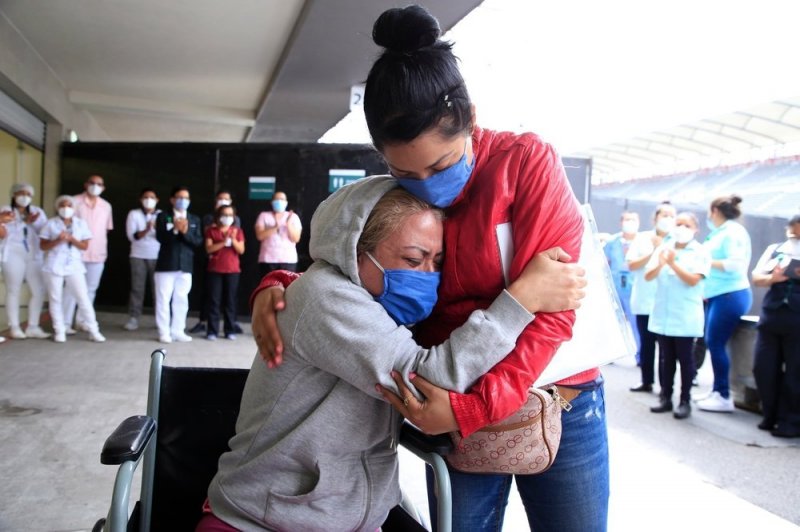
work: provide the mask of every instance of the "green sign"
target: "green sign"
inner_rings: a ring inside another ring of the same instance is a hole
[[[249,200],[271,200],[275,192],[276,188],[275,186],[276,178],[271,176],[269,177],[249,177]]]
[[[366,176],[366,170],[335,169],[329,169],[329,192],[332,193],[345,185],[358,180]]]

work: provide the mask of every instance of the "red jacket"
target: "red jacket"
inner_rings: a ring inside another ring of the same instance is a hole
[[[577,261],[583,230],[583,222],[559,157],[555,150],[535,135],[502,133],[476,128],[473,135],[474,167],[472,175],[463,192],[446,212],[445,229],[445,255],[437,304],[431,316],[417,327],[415,335],[423,346],[437,345],[447,339],[453,330],[465,322],[472,311],[487,308],[505,286],[496,233],[496,225],[510,222],[515,254],[510,269],[510,280],[516,279],[534,254],[559,245]],[[509,416],[526,401],[528,389],[552,358],[558,346],[571,337],[574,311],[551,314],[539,314],[518,339],[516,349],[479,380],[467,394],[450,393],[451,405],[463,436]],[[575,384],[591,381],[600,373],[595,369],[565,380],[562,384]]]
[[[510,223],[514,247],[514,256],[510,270],[510,280],[516,280],[533,255],[558,245],[577,261],[583,229],[583,222],[559,157],[552,147],[533,134],[514,135],[476,128],[473,136],[474,170],[464,190],[447,211],[445,226],[445,257],[437,303],[431,316],[416,327],[415,335],[420,344],[427,347],[441,343],[448,338],[453,330],[463,324],[474,309],[486,309],[505,286],[496,233],[497,224]],[[450,393],[451,404],[461,432],[464,437],[515,412],[527,400],[527,391],[549,362],[560,344],[571,337],[574,311],[550,314],[539,313],[518,339],[516,349],[476,382],[468,394]],[[588,382],[598,377],[599,370],[593,369],[560,382],[567,385]],[[274,273],[264,279],[258,289],[275,284],[276,278],[287,285],[295,276],[289,275],[278,278]]]

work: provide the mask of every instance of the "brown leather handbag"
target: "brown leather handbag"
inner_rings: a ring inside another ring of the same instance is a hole
[[[513,474],[537,474],[546,471],[553,464],[559,448],[561,433],[561,410],[571,410],[571,404],[560,394],[558,386],[552,385],[545,388],[530,388],[527,402],[516,412],[498,424],[482,428],[466,438],[462,438],[458,432],[450,433],[455,449],[445,457],[450,466],[460,471],[470,473]],[[580,392],[572,389],[562,389],[565,396],[570,395],[570,400]]]

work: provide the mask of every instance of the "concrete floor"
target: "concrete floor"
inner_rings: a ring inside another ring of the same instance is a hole
[[[127,416],[145,413],[149,353],[159,347],[152,317],[145,317],[141,330],[132,333],[120,329],[126,318],[123,314],[99,313],[99,320],[108,343],[92,344],[81,333],[62,345],[44,340],[6,341],[0,348],[0,531],[87,531],[107,510],[116,469],[99,464],[99,454],[106,436]],[[626,388],[638,382],[638,370],[632,360],[624,360],[605,368],[612,479],[609,526],[610,531],[711,530],[800,530],[800,501],[796,493],[800,456],[799,440],[779,440],[755,428],[759,416],[741,410],[729,415],[695,412],[689,420],[677,421],[668,415],[652,415],[647,408],[656,402],[656,395],[631,394]],[[249,367],[256,347],[247,333],[234,341],[209,342],[197,337],[192,343],[167,345],[167,364],[226,367]],[[424,505],[424,480],[419,462],[409,454],[401,454],[402,476],[406,490]],[[509,504],[504,531],[528,530],[521,503],[514,494]],[[702,368],[700,392],[706,391],[711,383],[710,368]]]

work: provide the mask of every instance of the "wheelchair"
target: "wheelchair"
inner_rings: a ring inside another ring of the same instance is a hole
[[[101,464],[118,466],[108,515],[95,523],[92,532],[124,532],[193,531],[200,519],[208,485],[216,472],[219,456],[228,449],[228,441],[234,435],[241,397],[249,370],[228,368],[174,367],[164,365],[165,350],[159,349],[152,353],[146,415],[133,416],[124,420],[106,440],[101,453]],[[451,532],[451,501],[449,475],[442,455],[452,449],[448,436],[427,436],[405,422],[401,431],[400,443],[433,468],[437,492],[437,531]],[[424,531],[419,516],[404,495],[403,503],[392,510],[383,526],[382,531]],[[135,473],[141,463],[141,491],[131,513],[129,507]]]

